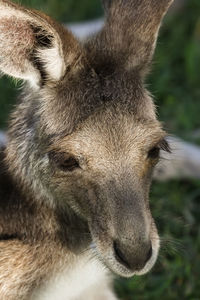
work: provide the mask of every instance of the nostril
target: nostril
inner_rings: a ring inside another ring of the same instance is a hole
[[[148,251],[146,259],[145,264],[149,261],[152,255],[152,245],[150,245],[149,251]]]
[[[120,249],[116,241],[113,242],[114,253],[115,251],[115,256],[119,263],[120,263],[124,265],[128,268],[130,268],[130,266],[125,257],[125,256]]]
[[[131,270],[140,270],[145,267],[146,263],[149,261],[152,256],[153,251],[152,249],[152,245],[140,245],[140,248],[136,247],[129,247],[131,248],[123,247],[119,242],[115,240],[113,243],[113,248],[116,260],[127,268]]]

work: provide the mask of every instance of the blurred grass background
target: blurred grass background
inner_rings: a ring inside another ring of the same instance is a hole
[[[181,299],[200,300],[200,182],[189,180],[176,180],[165,183],[154,183],[151,192],[151,201],[152,211],[157,223],[162,240],[161,252],[157,264],[151,273],[141,277],[134,277],[130,279],[117,279],[115,285],[118,295],[125,300],[164,300]],[[200,0],[189,0],[185,8],[178,13],[165,19],[161,32],[155,57],[152,72],[147,81],[149,88],[155,96],[160,120],[164,122],[166,128],[171,134],[175,134],[187,140],[200,144]],[[100,0],[64,0],[59,2],[55,0],[22,0],[21,3],[44,11],[58,20],[64,22],[81,21],[102,16]],[[4,77],[0,81],[0,128],[6,128],[9,113],[15,103],[17,93],[13,82]]]

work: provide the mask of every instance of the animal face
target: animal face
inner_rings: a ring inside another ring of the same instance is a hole
[[[62,194],[62,201],[69,203],[74,210],[88,222],[95,250],[106,265],[115,272],[123,276],[130,276],[134,274],[142,274],[148,271],[155,263],[159,247],[159,239],[155,225],[149,209],[149,201],[148,197],[152,171],[159,158],[159,149],[167,146],[164,137],[164,133],[156,120],[137,120],[132,114],[122,115],[110,109],[99,112],[88,119],[73,134],[59,140],[53,145],[49,155],[49,162],[51,170],[48,185],[52,186],[51,190],[56,192],[54,196],[59,202]]]
[[[24,9],[8,1],[0,1],[0,37],[3,42],[0,46],[0,67],[3,72],[12,76],[26,80],[28,84],[20,104],[13,115],[10,128],[7,158],[11,171],[23,186],[31,190],[37,200],[45,199],[49,204],[62,210],[70,209],[87,223],[94,250],[105,265],[116,273],[127,277],[136,274],[142,274],[150,270],[156,260],[159,248],[159,237],[149,207],[148,197],[152,171],[159,159],[159,149],[169,150],[164,138],[165,134],[156,118],[156,112],[151,98],[144,86],[144,77],[151,61],[161,20],[172,0],[129,0],[103,1],[107,17],[103,31],[82,45],[65,29],[41,13]]]

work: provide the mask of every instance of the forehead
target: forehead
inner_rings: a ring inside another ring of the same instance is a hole
[[[139,118],[132,114],[127,112],[120,112],[115,109],[105,111],[103,110],[93,115],[84,122],[81,125],[74,133],[61,139],[58,144],[61,151],[71,151],[77,153],[103,152],[108,154],[112,153],[123,153],[135,150],[135,151],[144,149],[144,151],[149,149],[149,147],[153,146],[161,140],[166,134],[162,129],[160,123],[154,118],[145,119]]]
[[[76,78],[65,78],[56,88],[46,89],[42,92],[42,103],[40,113],[42,116],[41,120],[45,124],[45,128],[48,134],[64,134],[68,135],[75,131],[80,124],[86,123],[97,115],[99,111],[103,111],[103,114],[110,118],[109,114],[112,114],[118,118],[119,114],[124,112],[124,114],[130,113],[141,119],[156,119],[155,108],[152,99],[136,74],[129,76],[127,74],[111,76],[113,78],[105,78],[101,81],[97,75],[86,70]],[[96,116],[95,122],[99,121]],[[99,117],[102,118],[102,116],[99,112]],[[93,122],[92,126],[96,125]]]

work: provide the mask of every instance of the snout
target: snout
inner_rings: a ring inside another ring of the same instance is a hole
[[[115,187],[114,191],[110,187],[109,192],[104,199],[98,199],[95,213],[90,224],[90,228],[97,252],[100,256],[101,261],[104,261],[105,265],[115,273],[124,277],[130,277],[134,275],[141,275],[147,273],[152,268],[156,261],[159,249],[159,238],[156,227],[148,206],[148,200],[143,196],[142,192],[136,192],[125,184],[120,189]]]
[[[117,274],[123,277],[130,277],[134,275],[142,275],[150,271],[156,262],[159,250],[159,237],[154,230],[154,234],[150,240],[137,242],[132,240],[126,243],[117,239],[113,240],[108,237],[106,238],[107,242],[97,239],[95,239],[95,243],[97,252],[100,256],[100,260],[112,271]]]
[[[138,244],[134,246],[123,244],[119,241],[115,240],[113,243],[113,251],[115,259],[121,264],[123,265],[131,271],[134,272],[142,270],[150,259],[151,259],[152,255],[152,245],[150,241],[143,243]]]
[[[126,277],[130,277],[134,275],[141,275],[147,273],[152,268],[155,263],[157,259],[159,248],[159,238],[156,227],[152,218],[151,222],[145,222],[141,219],[136,221],[137,217],[133,218],[130,223],[126,217],[126,222],[112,222],[114,223],[109,222],[107,229],[102,230],[103,224],[100,231],[96,232],[93,241],[95,242],[97,251],[100,255],[106,266],[110,269],[115,273],[121,276]],[[125,224],[130,226],[126,228]],[[118,228],[121,227],[121,230]],[[112,226],[112,230],[110,230]]]
[[[143,236],[140,230],[141,235],[137,236],[133,229],[133,235],[130,235],[130,228],[128,235],[125,231],[123,237],[121,232],[119,235],[111,236],[109,230],[95,237],[94,240],[98,254],[101,256],[101,259],[110,270],[119,275],[125,277],[130,277],[134,275],[142,275],[148,272],[154,265],[157,259],[158,254],[159,250],[159,237],[155,226],[152,221],[152,226],[149,231],[148,238],[144,233]]]

